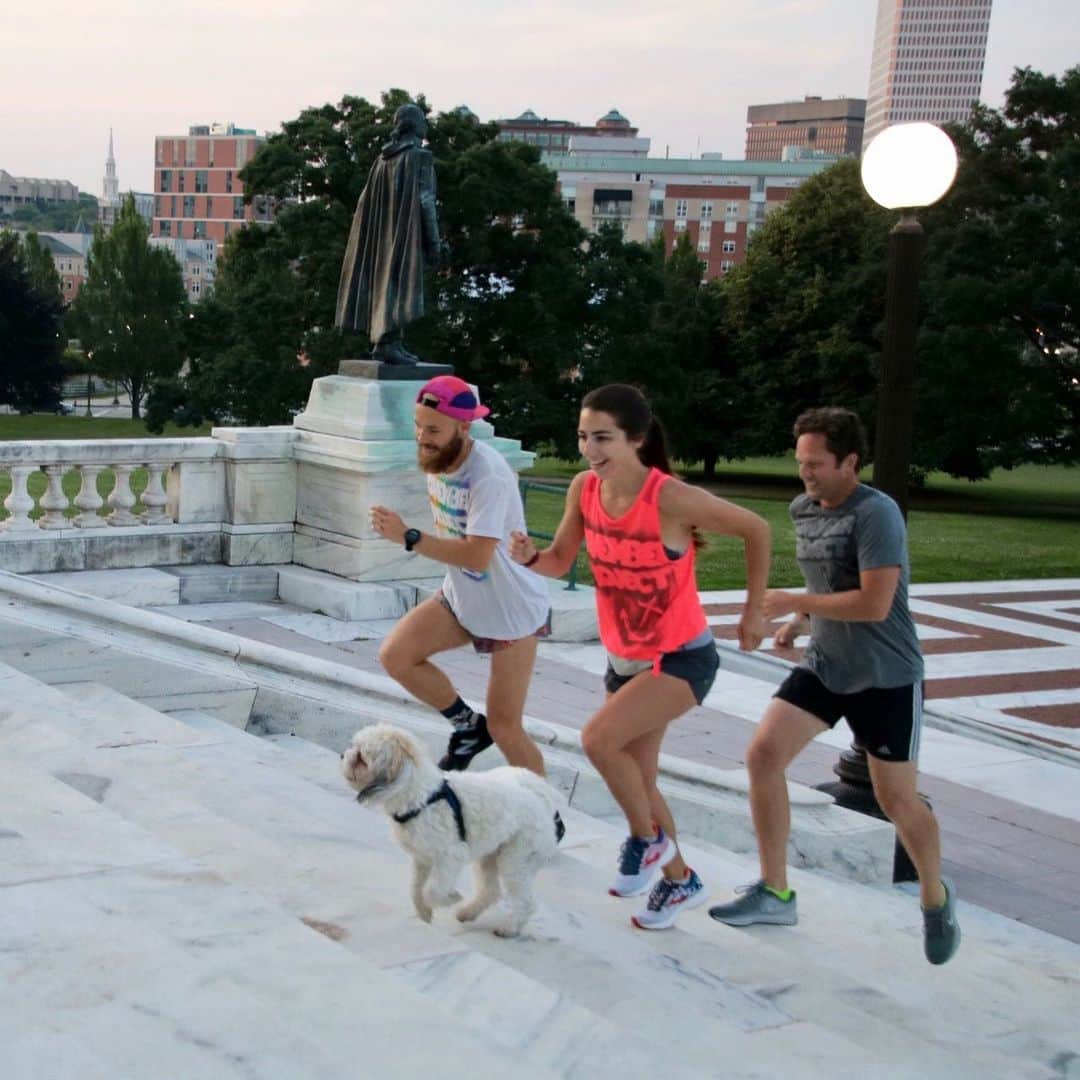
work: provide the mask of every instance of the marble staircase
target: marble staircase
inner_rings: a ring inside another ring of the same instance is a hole
[[[654,1076],[677,1065],[706,1076],[818,1076],[825,1070],[867,1077],[1057,1077],[1075,1075],[1080,1057],[1073,1018],[1080,1009],[1080,948],[963,905],[964,948],[952,964],[936,970],[922,960],[916,896],[805,870],[793,874],[802,912],[799,927],[730,929],[691,911],[673,931],[647,935],[628,925],[634,903],[606,896],[606,882],[621,834],[617,823],[568,809],[568,836],[539,879],[540,907],[522,939],[498,940],[483,924],[463,928],[445,911],[429,927],[413,916],[408,900],[409,865],[380,813],[358,806],[338,773],[337,753],[295,735],[256,736],[190,702],[167,712],[93,680],[52,685],[0,664],[0,830],[5,917],[0,920],[0,1031],[5,1043],[5,1077],[34,1080],[57,1076],[313,1077],[362,1076]],[[689,836],[684,849],[717,897],[755,876],[751,860]]]

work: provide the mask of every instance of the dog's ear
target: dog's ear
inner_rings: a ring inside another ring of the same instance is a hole
[[[403,731],[387,726],[384,745],[386,752],[386,763],[388,778],[392,780],[397,778],[407,765],[415,767],[419,762],[416,747],[411,737]]]

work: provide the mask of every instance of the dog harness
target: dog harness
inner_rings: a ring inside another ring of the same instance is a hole
[[[443,800],[447,801],[453,813],[459,837],[462,842],[466,842],[466,831],[461,804],[456,794],[450,787],[448,782],[444,780],[441,786],[430,795],[423,806],[401,813],[392,814],[393,819],[400,824],[405,824],[419,815],[426,807]]]

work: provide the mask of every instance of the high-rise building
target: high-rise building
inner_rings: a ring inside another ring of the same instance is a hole
[[[935,123],[966,120],[974,101],[980,99],[992,0],[878,0],[877,14],[864,137],[864,148],[885,126],[914,120]]]
[[[270,223],[274,215],[271,200],[261,198],[245,207],[239,172],[252,158],[265,140],[250,129],[240,129],[229,123],[192,126],[186,136],[157,136],[155,140],[155,163],[153,236],[177,239],[209,240],[221,245],[232,230],[252,221]]]
[[[866,108],[866,100],[847,98],[824,99],[818,96],[808,96],[801,102],[787,102],[775,104],[752,105],[748,108],[745,153],[746,160],[783,160],[785,150],[789,148],[832,156],[857,156],[861,148]]]

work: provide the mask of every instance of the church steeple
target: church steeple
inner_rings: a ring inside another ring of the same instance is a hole
[[[110,206],[119,206],[119,184],[116,172],[116,165],[113,146],[113,131],[110,127],[108,155],[106,162],[105,176],[103,182],[103,204]]]

